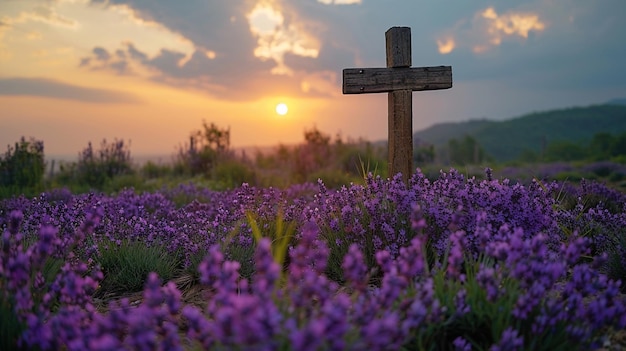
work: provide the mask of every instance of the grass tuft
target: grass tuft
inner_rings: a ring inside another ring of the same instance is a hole
[[[99,244],[100,254],[98,261],[102,268],[104,279],[95,295],[102,297],[118,294],[138,292],[143,290],[149,272],[156,272],[163,281],[169,281],[174,277],[180,265],[180,259],[175,255],[171,255],[164,246],[156,245],[148,246],[144,243],[136,241],[125,240],[119,245],[113,242],[107,242]]]

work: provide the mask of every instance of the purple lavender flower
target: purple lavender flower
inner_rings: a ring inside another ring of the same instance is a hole
[[[344,276],[347,284],[357,292],[364,293],[368,283],[366,273],[367,275],[367,267],[365,263],[363,255],[356,244],[353,244],[349,246],[348,252],[344,257],[342,267],[344,271]]]
[[[471,351],[471,344],[462,337],[460,336],[456,338],[455,338],[453,342],[453,346],[455,351]]]
[[[503,331],[500,341],[489,349],[492,351],[513,351],[522,349],[524,345],[524,337],[520,336],[517,330],[510,327]]]
[[[461,317],[466,314],[470,313],[472,307],[468,305],[466,301],[467,297],[467,291],[464,289],[460,289],[455,296],[454,300],[455,306],[455,311],[456,309],[455,316],[457,317]]]
[[[448,255],[448,260],[446,268],[447,270],[446,272],[449,277],[455,278],[459,278],[461,274],[462,269],[462,265],[464,261],[464,251],[462,241],[463,241],[464,233],[463,231],[456,231],[450,236],[451,242],[451,246]]]

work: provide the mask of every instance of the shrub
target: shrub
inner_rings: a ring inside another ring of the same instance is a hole
[[[133,174],[133,168],[130,154],[129,143],[116,139],[112,142],[107,142],[105,138],[100,145],[100,149],[96,151],[90,141],[87,147],[79,154],[78,162],[67,164],[61,164],[59,173],[54,180],[61,185],[68,186],[73,189],[81,192],[91,189],[103,190],[106,184],[116,177]]]
[[[203,128],[192,132],[188,144],[180,146],[175,161],[174,171],[178,173],[196,175],[202,174],[207,175],[219,161],[226,159],[230,156],[230,129],[222,129],[213,123],[208,124],[203,120]]]
[[[141,176],[135,173],[127,174],[116,176],[110,179],[107,179],[105,183],[102,185],[101,190],[107,193],[111,193],[123,190],[124,189],[134,189],[137,191],[141,191],[145,190],[152,191],[156,190],[158,186],[145,181]]]
[[[146,162],[141,168],[140,172],[143,177],[150,179],[163,177],[171,175],[173,171],[172,167],[168,165],[163,165],[155,163],[151,161]]]
[[[91,142],[89,142],[88,146],[80,153],[76,171],[78,180],[83,183],[98,189],[102,189],[106,181],[116,176],[127,174],[132,172],[129,144],[124,144],[123,140],[115,140],[111,144],[104,139],[101,144],[100,150],[95,154]]]
[[[33,195],[43,190],[43,179],[45,170],[44,153],[44,146],[43,141],[39,141],[32,138],[27,141],[23,136],[20,141],[15,143],[14,147],[9,146],[4,156],[0,158],[0,198],[7,197],[24,193],[28,195]]]
[[[248,167],[248,166],[241,162],[233,160],[228,160],[218,163],[213,169],[212,174],[213,178],[220,183],[224,184],[225,188],[229,189],[241,186],[243,183],[256,184],[256,177],[255,172]]]

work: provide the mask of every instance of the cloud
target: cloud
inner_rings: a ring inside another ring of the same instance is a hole
[[[157,53],[146,50],[144,43],[138,40],[129,41],[116,48],[107,47],[110,59],[104,66],[94,52],[81,60],[81,67],[92,69],[106,69],[119,74],[142,74],[150,79],[174,86],[200,90],[223,99],[256,99],[273,93],[306,96],[333,96],[342,89],[340,73],[343,68],[376,63],[384,66],[384,33],[393,16],[382,11],[387,6],[378,3],[364,4],[360,1],[334,1],[318,2],[307,0],[280,1],[276,0],[251,1],[243,0],[220,1],[216,0],[182,2],[126,0],[94,0],[106,7],[116,6],[128,9],[127,13],[146,23],[154,23],[190,42],[193,48],[191,52],[162,47]],[[363,26],[363,19],[369,24],[376,22],[376,26]],[[372,38],[378,38],[374,47]],[[413,2],[403,1],[413,7]],[[427,36],[415,36],[421,40]],[[123,52],[124,56],[112,53]]]
[[[438,49],[441,54],[448,54],[458,47],[470,48],[475,53],[482,53],[502,44],[505,40],[528,39],[530,32],[541,32],[545,30],[547,25],[536,12],[528,11],[511,10],[502,14],[498,14],[494,7],[490,6],[475,13],[473,18],[469,21],[465,19],[458,22],[454,28],[448,30],[437,39],[437,43]]]
[[[313,73],[318,77],[331,77],[324,68],[309,63],[318,59],[322,50],[327,55],[334,52],[352,56],[346,63],[354,61],[354,53],[336,48],[324,48],[316,30],[315,23],[299,16],[292,7],[282,5],[275,1],[261,1],[256,4],[245,1],[209,2],[210,9],[205,2],[185,3],[172,9],[170,2],[137,3],[133,1],[114,0],[109,2],[115,6],[128,6],[132,15],[143,21],[153,21],[191,42],[195,50],[190,54],[175,50],[163,48],[156,54],[149,54],[141,48],[142,42],[126,42],[119,47],[108,51],[101,47],[95,47],[90,55],[81,59],[79,66],[90,69],[114,71],[119,74],[144,75],[148,78],[166,84],[200,90],[221,98],[230,99],[255,99],[270,94],[299,94],[304,96],[322,93],[311,87],[319,87],[322,81],[318,78],[311,79]],[[204,14],[209,17],[197,21],[197,25],[187,26],[190,21],[205,9]],[[338,88],[336,78],[329,82],[336,88],[327,95],[333,95]],[[324,62],[329,63],[333,58],[324,57]],[[335,64],[332,69],[337,72],[340,68]],[[308,67],[298,67],[298,63]]]
[[[94,47],[92,51],[95,57],[98,61],[108,61],[111,57],[107,50],[101,47]]]
[[[128,42],[124,44],[127,46],[127,51],[131,58],[138,60],[140,62],[144,63],[148,61],[148,55],[135,48],[134,44]],[[119,50],[123,52],[124,52],[123,49],[117,49]]]
[[[498,15],[493,7],[489,7],[483,11],[480,17],[485,21],[490,44],[495,46],[499,45],[506,36],[511,37],[518,36],[527,39],[530,31],[534,31],[538,32],[543,31],[547,26],[540,20],[538,15],[534,13],[520,13],[514,12],[506,13],[502,15]]]
[[[83,87],[65,83],[55,80],[40,78],[0,78],[0,95],[17,96],[33,96],[50,98],[71,100],[92,103],[138,103],[139,101],[137,97],[131,94],[105,89],[98,89]]]
[[[126,74],[133,75],[132,70],[127,59],[127,52],[120,49],[115,50],[114,54],[109,53],[109,51],[102,47],[95,47],[91,50],[92,55],[80,59],[79,67],[88,68],[92,70],[110,70],[120,75],[124,75]]]
[[[245,16],[246,11],[252,9],[247,0],[191,0],[183,2],[177,2],[157,0],[153,1],[131,0],[93,0],[92,2],[108,7],[115,6],[126,6],[130,15],[137,21],[143,23],[153,23],[179,35],[193,44],[198,49],[214,51],[220,55],[228,55],[230,60],[240,60],[242,55],[232,55],[239,54],[253,55],[250,49],[255,45],[255,40],[249,30]]]
[[[72,29],[77,29],[79,26],[79,22],[73,19],[58,14],[52,5],[40,5],[29,11],[23,11],[15,18],[5,17],[2,20],[2,26],[11,26],[18,23],[24,23],[30,21],[40,22],[57,27],[62,27]]]
[[[457,83],[470,82],[477,84],[499,84],[502,88],[516,91],[520,100],[532,103],[530,96],[552,96],[556,91],[563,100],[567,95],[583,97],[586,90],[590,96],[599,92],[615,91],[609,96],[619,96],[626,88],[626,71],[619,69],[626,54],[626,46],[614,44],[619,41],[618,33],[626,33],[626,22],[621,20],[626,14],[626,7],[618,0],[609,0],[593,3],[574,0],[564,0],[556,2],[548,0],[535,0],[530,2],[506,3],[511,7],[495,7],[499,19],[508,13],[535,14],[546,27],[541,31],[529,30],[527,39],[519,34],[500,33],[502,40],[498,46],[491,44],[487,20],[483,15],[488,6],[477,6],[472,10],[458,16],[448,28],[442,28],[432,39],[443,41],[449,36],[455,39],[456,46],[453,51],[438,59],[453,67],[455,86],[460,87]],[[564,102],[555,100],[553,104],[567,106],[587,99]],[[485,45],[486,50],[478,52],[474,51],[476,45]]]
[[[362,2],[362,0],[316,0],[320,3],[327,5],[346,5],[361,4]]]
[[[462,2],[451,0],[423,3],[412,0],[395,0],[393,9],[385,1],[291,0],[190,0],[185,2],[129,0],[93,0],[105,9],[123,9],[142,26],[157,27],[184,40],[187,46],[180,47],[138,37],[120,38],[118,46],[95,41],[86,47],[106,49],[106,53],[93,51],[80,61],[83,68],[109,71],[116,74],[139,76],[179,88],[197,90],[221,99],[236,100],[252,100],[275,94],[304,96],[334,96],[341,91],[341,69],[351,67],[385,67],[384,33],[390,26],[399,25],[412,27],[413,66],[453,65],[456,80],[501,79],[532,86],[531,76],[536,79],[547,74],[555,77],[549,84],[565,86],[576,77],[579,83],[596,71],[580,69],[588,62],[601,62],[606,72],[616,66],[615,58],[623,57],[623,46],[615,45],[614,34],[626,30],[620,18],[621,0],[606,0],[600,4],[582,3],[577,0],[552,1],[548,0],[512,0],[504,4],[481,0]],[[594,78],[597,82],[608,79],[617,82],[624,74],[619,73],[607,78]],[[598,58],[600,52],[614,52],[609,56]]]
[[[452,52],[456,46],[456,43],[454,38],[452,37],[448,37],[444,39],[438,39],[437,42],[439,53],[444,54],[448,54]]]
[[[300,85],[300,89],[305,93],[320,96],[327,96],[331,95],[336,97],[341,95],[341,91],[335,88],[339,78],[338,73],[331,71],[326,71],[322,72],[314,73],[303,76]]]
[[[113,69],[112,64],[123,61],[127,63],[124,74],[139,74],[156,81],[182,88],[195,89],[226,99],[255,99],[262,95],[264,91],[253,91],[249,88],[257,85],[254,81],[264,79],[266,86],[269,79],[264,75],[277,65],[274,58],[279,56],[264,59],[254,56],[254,48],[258,46],[258,38],[252,33],[246,16],[254,7],[246,0],[235,0],[223,1],[219,0],[174,2],[162,1],[109,0],[105,1],[94,0],[104,6],[128,6],[137,20],[156,23],[171,32],[176,33],[193,45],[190,53],[163,47],[156,53],[150,54],[144,48],[144,43],[140,41],[127,41],[115,50],[124,50],[126,57],[113,59],[104,67],[96,66],[94,60],[89,60],[91,69]]]
[[[296,22],[286,23],[285,18],[281,11],[268,3],[259,2],[246,16],[251,32],[257,39],[257,46],[254,50],[254,56],[264,60],[272,59],[277,65],[271,69],[271,73],[278,74],[293,75],[293,70],[285,64],[284,58],[287,53],[299,56],[316,58],[318,56],[320,43],[317,39],[298,26]]]

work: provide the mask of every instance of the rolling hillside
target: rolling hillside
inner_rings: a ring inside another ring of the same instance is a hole
[[[586,142],[599,132],[608,132],[615,135],[626,132],[626,105],[612,104],[587,106],[533,113],[509,120],[502,121],[475,120],[464,122],[438,124],[424,130],[414,133],[414,138],[433,144],[438,149],[445,147],[450,139],[454,138],[459,139],[467,135],[474,137],[491,157],[500,162],[514,160],[525,150],[530,150],[539,153],[545,145],[555,141]]]

